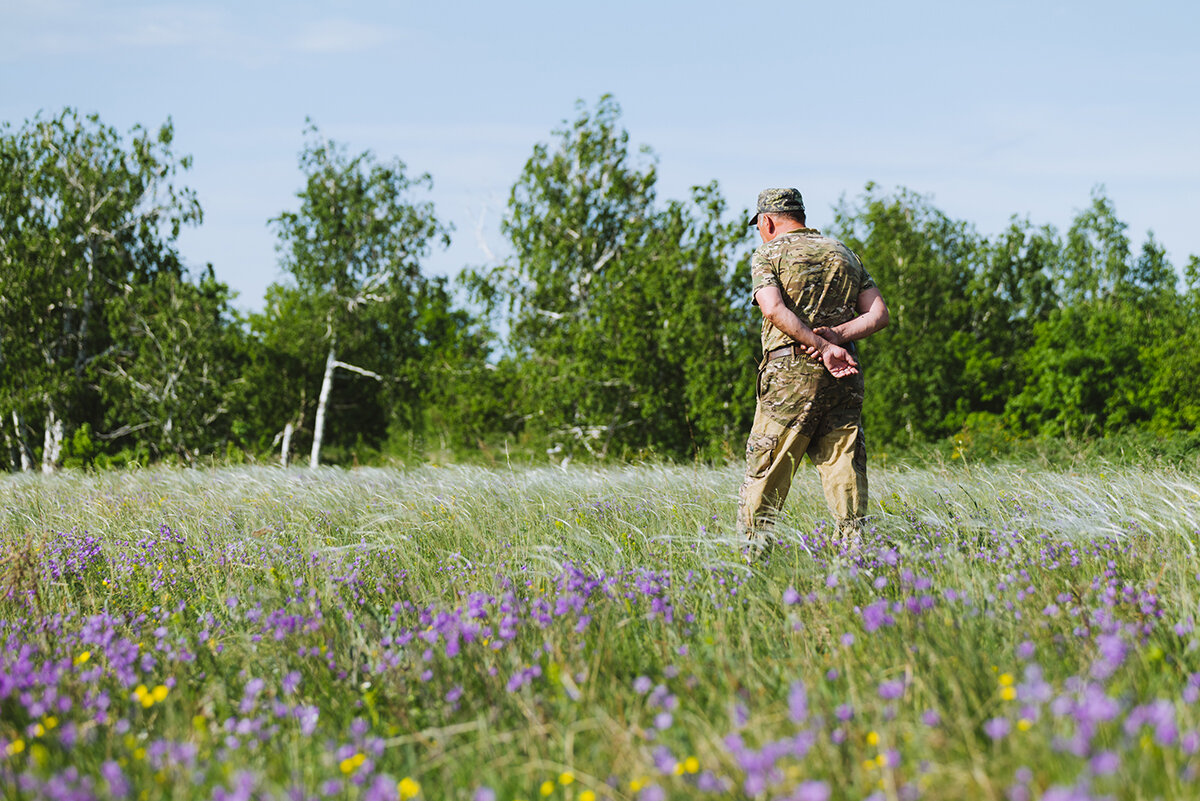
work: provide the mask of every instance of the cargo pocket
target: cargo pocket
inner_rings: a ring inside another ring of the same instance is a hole
[[[746,455],[747,463],[747,477],[761,478],[766,475],[772,462],[779,440],[778,436],[762,434],[751,434],[747,441]]]

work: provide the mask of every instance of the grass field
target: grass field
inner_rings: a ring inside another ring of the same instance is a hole
[[[863,550],[847,554],[830,545],[815,474],[801,471],[770,563],[747,568],[730,536],[739,469],[647,466],[607,469],[424,468],[410,471],[154,470],[2,479],[0,494],[0,798],[429,799],[967,799],[1194,798],[1200,796],[1200,659],[1194,625],[1200,599],[1200,478],[1185,473],[1114,468],[1062,473],[1011,467],[889,468],[872,472],[873,529]]]

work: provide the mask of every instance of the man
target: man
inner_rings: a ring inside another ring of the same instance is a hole
[[[804,453],[818,469],[826,501],[837,527],[837,537],[842,546],[853,547],[860,541],[862,521],[868,510],[865,439],[861,424],[864,384],[852,343],[885,327],[890,320],[885,302],[857,256],[840,242],[807,227],[802,197],[795,188],[763,190],[750,225],[756,226],[763,244],[754,253],[751,265],[753,299],[764,315],[761,338],[763,354],[758,373],[756,415],[747,444],[747,472],[740,494],[737,525],[752,560],[770,545],[770,531],[789,491],[794,474]]]

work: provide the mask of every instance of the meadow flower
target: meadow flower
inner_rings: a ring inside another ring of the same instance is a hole
[[[893,625],[896,621],[889,613],[889,603],[882,599],[869,605],[861,610],[864,629],[869,633],[877,630],[882,627]]]
[[[990,719],[983,724],[984,733],[992,740],[998,740],[1003,738],[1009,734],[1011,730],[1011,723],[1007,718],[1001,717],[995,717]]]
[[[362,752],[357,752],[343,759],[339,763],[339,770],[344,774],[349,774],[355,772],[365,762],[366,758]]]
[[[790,686],[788,697],[789,718],[791,722],[798,725],[804,722],[808,714],[808,705],[806,688],[802,681],[796,680]]]
[[[1115,752],[1106,750],[1100,752],[1093,756],[1089,762],[1089,767],[1094,774],[1098,775],[1111,775],[1117,772],[1120,766],[1120,758]]]
[[[396,787],[401,801],[408,801],[418,796],[421,791],[421,787],[419,783],[410,777],[405,777],[397,783]]]
[[[665,801],[666,797],[666,793],[664,789],[657,785],[650,785],[642,790],[638,797],[640,801]]]

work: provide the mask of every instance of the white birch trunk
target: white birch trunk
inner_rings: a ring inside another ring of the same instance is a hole
[[[61,453],[64,431],[63,421],[59,418],[51,407],[47,413],[45,421],[45,428],[42,464],[42,473],[51,474],[56,471]]]
[[[325,423],[327,403],[331,391],[334,372],[337,362],[334,347],[330,347],[327,358],[322,385],[319,396],[314,427],[313,441],[310,462],[310,468],[314,469],[319,466],[319,457],[322,444]]]
[[[20,458],[20,469],[24,472],[28,472],[32,470],[33,466],[33,459],[26,440],[23,422],[19,413],[15,409],[12,413],[12,417],[18,451]]]
[[[289,462],[291,440],[294,430],[293,423],[289,421],[285,426],[282,437],[281,452],[280,458],[282,467],[287,469]]]

